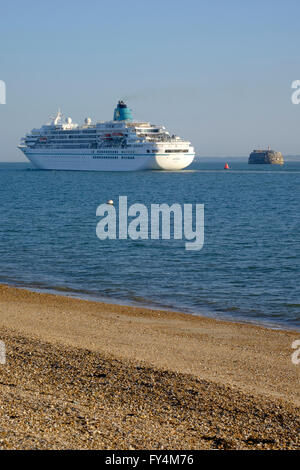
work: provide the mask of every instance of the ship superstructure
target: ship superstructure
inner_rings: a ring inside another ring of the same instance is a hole
[[[34,129],[22,139],[19,147],[29,160],[39,169],[113,171],[148,170],[180,170],[190,165],[195,156],[194,149],[189,141],[184,140],[177,136],[171,134],[162,126],[153,125],[148,122],[139,122],[133,120],[131,111],[123,101],[119,101],[114,111],[113,120],[93,123],[90,118],[86,118],[83,125],[74,124],[71,118],[64,119],[60,110],[47,124],[38,129]]]

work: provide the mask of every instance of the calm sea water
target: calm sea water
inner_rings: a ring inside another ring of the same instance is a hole
[[[300,264],[299,232],[300,228],[300,163],[287,162],[284,167],[266,166],[249,166],[245,163],[231,161],[231,171],[222,171],[224,162],[195,163],[191,170],[179,172],[127,172],[113,173],[41,171],[33,170],[29,164],[0,164],[0,282],[20,286],[122,303],[166,307],[209,316],[286,327],[300,328]],[[95,214],[97,206],[109,199],[118,200],[118,195],[127,195],[129,204],[140,202],[148,206],[152,203],[205,203],[205,245],[201,251],[185,251],[183,241],[152,241],[112,240],[100,241],[96,236],[95,230],[98,219]]]

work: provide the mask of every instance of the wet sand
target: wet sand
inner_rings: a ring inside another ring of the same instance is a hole
[[[300,448],[299,432],[300,428],[300,367],[291,362],[292,342],[300,337],[299,332],[274,330],[250,325],[220,321],[178,313],[94,302],[0,286],[0,339],[6,342],[7,363],[0,366],[0,448],[28,448],[47,449],[85,448],[106,449],[171,449],[244,448],[273,449]]]

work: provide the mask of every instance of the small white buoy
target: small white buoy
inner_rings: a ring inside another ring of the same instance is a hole
[[[113,205],[114,204],[113,200],[109,200],[108,199],[107,204]]]

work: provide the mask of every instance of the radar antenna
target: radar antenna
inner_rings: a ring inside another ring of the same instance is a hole
[[[60,124],[59,123],[63,118],[63,114],[60,109],[59,107],[57,114],[55,116],[51,117],[52,121],[52,124],[56,125]]]

